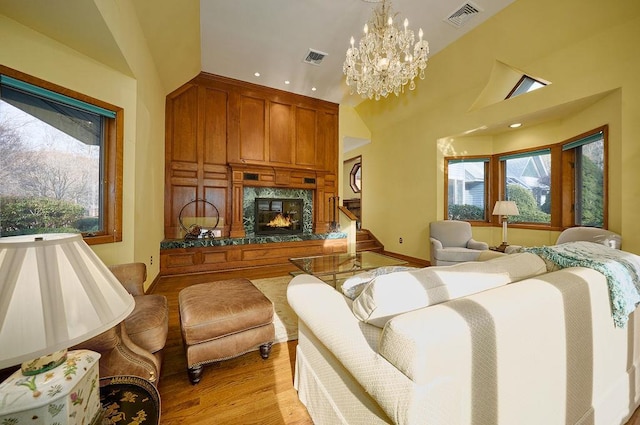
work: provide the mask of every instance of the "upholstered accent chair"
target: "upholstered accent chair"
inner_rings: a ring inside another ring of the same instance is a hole
[[[614,232],[600,228],[590,227],[572,227],[563,231],[558,238],[556,244],[560,244],[568,242],[581,241],[587,241],[601,243],[616,249],[621,249],[622,239],[620,235]]]
[[[488,244],[484,242],[476,241],[472,238],[472,233],[471,226],[467,221],[449,220],[443,220],[430,223],[430,242],[431,246],[430,255],[431,266],[450,265],[470,261],[475,261],[482,252],[488,249]]]
[[[87,349],[100,353],[101,357],[99,361],[100,376],[105,377],[121,375],[139,376],[156,385],[159,379],[162,361],[162,353],[168,334],[168,304],[165,295],[144,293],[143,285],[147,277],[145,263],[128,263],[108,267],[125,288],[129,292],[134,296],[135,306],[131,314],[122,322],[111,329],[72,348],[75,349]]]

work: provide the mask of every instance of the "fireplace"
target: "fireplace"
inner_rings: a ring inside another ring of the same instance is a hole
[[[255,198],[255,235],[293,235],[303,233],[303,199],[270,198]]]

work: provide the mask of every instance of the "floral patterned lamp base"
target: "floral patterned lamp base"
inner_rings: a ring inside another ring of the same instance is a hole
[[[66,359],[60,366],[36,375],[26,376],[19,369],[0,385],[0,424],[19,424],[26,423],[34,425],[67,424],[73,425],[80,424],[97,424],[102,415],[100,400],[98,374],[98,364],[100,354],[87,350],[68,351]]]

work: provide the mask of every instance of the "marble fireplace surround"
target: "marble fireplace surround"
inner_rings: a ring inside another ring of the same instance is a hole
[[[302,233],[308,235],[313,233],[313,191],[305,189],[295,189],[245,186],[243,193],[243,223],[246,236],[249,237],[255,236],[254,218],[255,206],[255,198],[270,198],[275,199],[279,198],[290,199],[302,199],[303,203],[302,229]]]

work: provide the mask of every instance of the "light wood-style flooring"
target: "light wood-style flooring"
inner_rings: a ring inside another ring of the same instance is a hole
[[[200,383],[191,386],[186,373],[186,361],[179,327],[178,294],[181,289],[193,284],[240,277],[255,279],[282,276],[294,270],[295,266],[279,266],[230,272],[223,272],[174,277],[161,277],[150,291],[167,296],[170,311],[169,320],[169,333],[164,352],[164,358],[159,387],[162,406],[161,425],[187,424],[191,425],[208,424],[239,424],[274,425],[285,424],[306,425],[312,422],[305,408],[299,401],[293,386],[293,377],[296,341],[274,345],[268,360],[263,360],[257,351],[226,361],[205,367]]]
[[[299,401],[293,386],[293,377],[296,341],[274,345],[269,360],[262,360],[257,352],[249,353],[234,359],[205,367],[201,382],[195,386],[190,384],[186,371],[186,362],[180,333],[178,311],[178,294],[181,289],[193,284],[239,277],[254,279],[282,276],[296,269],[289,265],[245,270],[160,278],[152,288],[152,292],[167,295],[170,310],[168,339],[164,352],[164,359],[159,386],[162,404],[161,425],[187,424],[192,425],[214,424],[219,425],[278,425],[282,424],[299,425],[313,424],[305,408]],[[639,408],[626,425],[640,425],[640,412]]]

